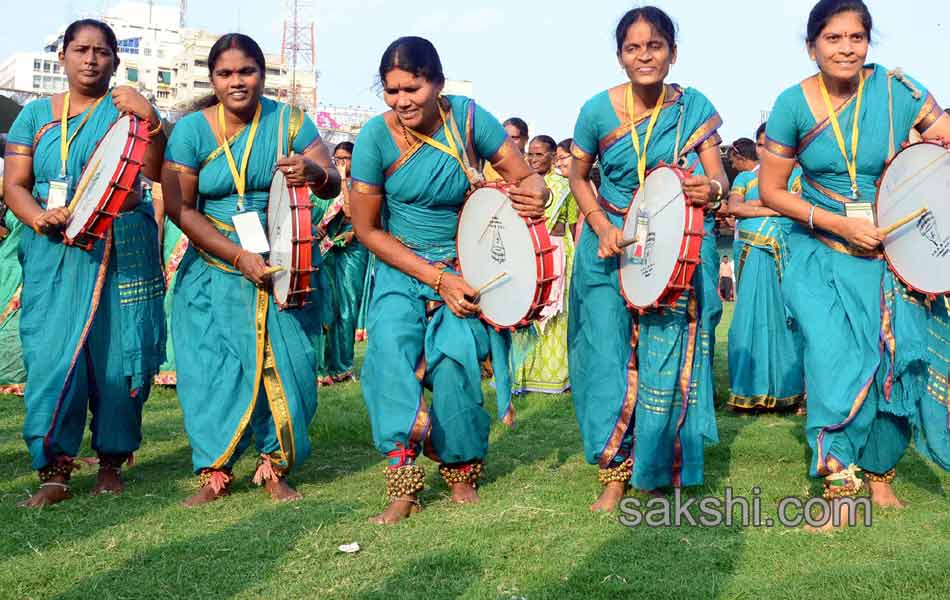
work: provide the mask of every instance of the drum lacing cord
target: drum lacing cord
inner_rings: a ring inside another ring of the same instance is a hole
[[[912,96],[915,100],[919,100],[923,95],[920,91],[905,75],[900,67],[898,67],[887,72],[888,103],[889,121],[889,157],[894,156],[896,150],[895,146],[894,137],[893,102],[892,81],[895,77],[910,91]]]

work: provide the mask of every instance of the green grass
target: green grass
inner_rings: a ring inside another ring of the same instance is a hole
[[[238,479],[230,499],[189,511],[178,505],[194,488],[188,444],[173,391],[156,390],[146,409],[144,444],[127,476],[128,490],[122,497],[88,497],[95,473],[89,468],[74,477],[74,500],[36,512],[14,507],[36,484],[19,432],[24,416],[20,399],[0,397],[0,579],[1,598],[445,598],[832,598],[950,598],[950,503],[944,493],[950,478],[910,451],[900,465],[896,491],[911,504],[906,511],[876,511],[872,528],[813,537],[799,529],[717,528],[625,529],[614,516],[589,514],[587,507],[599,491],[595,469],[585,463],[569,397],[532,396],[519,402],[519,424],[515,430],[494,426],[482,502],[476,506],[452,506],[434,467],[429,461],[425,511],[394,527],[370,526],[365,519],[384,507],[382,462],[372,447],[368,419],[355,383],[321,392],[319,411],[311,429],[316,453],[292,477],[305,499],[295,505],[275,505],[248,481],[255,459],[247,455],[236,468]],[[782,496],[814,494],[818,487],[805,476],[806,449],[799,417],[746,417],[719,412],[720,444],[707,450],[706,483],[689,494],[722,496],[727,485],[740,493],[759,485],[767,514]],[[726,392],[724,347],[728,314],[718,335],[718,392]],[[363,549],[356,556],[339,553],[337,545],[357,540]]]

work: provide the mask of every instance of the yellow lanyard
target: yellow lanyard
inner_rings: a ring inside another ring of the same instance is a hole
[[[859,190],[857,180],[857,152],[859,136],[859,119],[865,79],[863,69],[860,74],[851,135],[851,156],[849,160],[844,138],[834,109],[822,75],[818,75],[819,86],[839,149],[845,161],[851,182],[852,198],[857,199]]]
[[[60,176],[65,178],[67,174],[67,164],[69,149],[70,145],[84,125],[90,118],[104,97],[97,99],[90,109],[88,109],[85,116],[71,136],[68,135],[68,123],[70,99],[70,93],[68,90],[64,96],[61,117],[61,171]]]
[[[653,129],[663,105],[665,101],[666,91],[666,86],[664,85],[656,104],[652,111],[644,138],[642,152],[634,118],[634,110],[633,87],[631,83],[626,89],[625,98],[625,105],[626,111],[631,120],[631,136],[635,152],[637,156],[638,185],[642,185],[645,175],[647,160],[647,148],[652,135]]]
[[[222,139],[222,147],[226,157],[238,195],[238,212],[243,211],[246,182],[247,165],[260,119],[262,104],[258,103],[253,119],[242,157],[241,169],[238,171],[226,134],[223,104],[219,103],[217,113],[218,125]]]
[[[449,155],[455,159],[461,167],[467,178],[469,169],[465,164],[462,158],[452,132],[448,126],[445,113],[441,106],[441,102],[437,102],[441,119],[448,143],[448,145],[443,144],[433,138],[407,127],[406,129],[414,136],[423,142]],[[456,129],[453,115],[449,117],[452,125],[452,130]]]

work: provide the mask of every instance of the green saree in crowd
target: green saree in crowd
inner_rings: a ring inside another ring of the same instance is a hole
[[[20,300],[22,284],[22,273],[18,258],[18,248],[23,226],[11,211],[5,211],[2,225],[8,230],[8,234],[0,243],[0,393],[23,395],[26,376],[19,334],[20,312]]]
[[[783,216],[737,218],[738,237],[735,242],[736,304],[729,332],[728,354],[730,385],[729,406],[740,409],[788,410],[803,401],[804,384],[801,360],[801,335],[788,321],[781,289],[782,275],[789,263],[791,250],[787,239],[791,221]],[[737,194],[743,202],[759,200],[758,170],[740,173],[734,181],[730,194]],[[794,175],[790,180],[789,189],[795,180]]]
[[[25,396],[26,412],[23,434],[36,470],[69,469],[82,441],[87,409],[91,412],[92,449],[100,455],[121,459],[130,456],[140,446],[142,408],[164,354],[165,326],[161,303],[164,289],[155,220],[149,203],[140,203],[137,208],[120,214],[107,235],[88,251],[64,244],[60,233],[40,234],[25,226],[21,230],[20,257],[23,273],[20,320],[20,333],[27,376]],[[19,114],[9,133],[6,155],[33,156],[34,197],[41,206],[45,206],[50,181],[60,176],[60,121],[52,114],[50,98],[32,101]],[[120,116],[109,94],[81,114],[68,119],[67,132],[74,139],[68,149],[67,175],[78,178],[100,139]]]

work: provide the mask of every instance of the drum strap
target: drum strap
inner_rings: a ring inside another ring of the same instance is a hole
[[[459,165],[471,185],[475,185],[478,181],[474,168],[467,164],[468,159],[466,150],[451,110],[449,111],[448,118],[439,100],[438,108],[448,144],[444,144],[427,135],[407,127],[406,130],[419,140],[428,145],[451,156]]]

